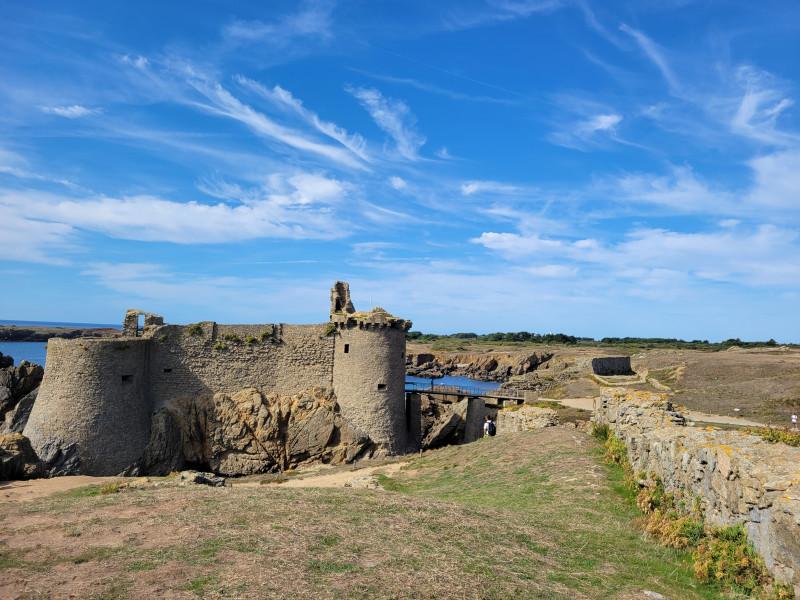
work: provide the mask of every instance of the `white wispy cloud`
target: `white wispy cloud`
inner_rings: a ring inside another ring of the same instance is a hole
[[[458,30],[491,25],[508,21],[527,18],[539,14],[548,14],[568,4],[561,0],[486,0],[483,5],[476,8],[469,8],[465,6],[460,6],[447,12],[443,21],[444,28],[452,30]]]
[[[664,54],[663,50],[651,39],[642,32],[623,23],[619,28],[622,31],[633,38],[647,57],[658,69],[671,90],[676,93],[681,88],[680,84]]]
[[[662,229],[643,228],[630,231],[624,240],[615,244],[604,244],[592,239],[577,240],[548,238],[535,234],[524,234],[508,232],[485,232],[471,241],[514,261],[527,261],[531,256],[541,261],[554,260],[566,260],[570,266],[588,265],[603,268],[609,279],[638,279],[643,273],[664,272],[686,272],[697,280],[722,281],[752,286],[793,287],[800,273],[800,234],[793,230],[770,225],[762,225],[752,228],[723,229],[705,232],[679,232]]]
[[[141,195],[120,197],[96,196],[85,198],[73,198],[35,191],[0,190],[0,208],[19,233],[36,240],[44,227],[51,227],[63,237],[79,230],[98,232],[119,239],[170,242],[180,244],[225,244],[260,238],[333,239],[347,235],[349,228],[347,217],[337,214],[337,208],[347,188],[341,182],[310,173],[299,173],[289,176],[273,176],[261,190],[248,190],[239,196],[242,189],[235,186],[207,185],[203,191],[228,201],[214,204],[175,201],[150,195]]]
[[[385,97],[378,89],[347,86],[346,90],[356,98],[370,115],[378,126],[394,140],[395,150],[400,157],[413,161],[420,159],[419,150],[426,143],[426,138],[416,130],[416,119],[407,104],[400,100]]]
[[[333,123],[320,119],[318,115],[304,106],[301,100],[295,97],[287,90],[277,85],[270,89],[255,81],[242,76],[236,76],[236,81],[245,87],[254,91],[273,104],[289,110],[321,133],[338,142],[364,161],[370,161],[366,148],[366,142],[361,135],[348,133],[345,129]]]
[[[72,105],[58,106],[44,106],[40,107],[41,111],[48,114],[51,114],[70,119],[74,119],[88,116],[100,113],[102,109],[96,108],[91,108],[77,104]]]
[[[406,181],[402,178],[398,176],[392,176],[389,178],[389,182],[392,188],[399,191],[400,190],[406,189],[408,185]]]
[[[365,169],[364,165],[349,149],[331,145],[312,138],[303,132],[283,125],[239,100],[219,83],[197,75],[193,71],[189,71],[187,81],[194,89],[204,96],[209,103],[188,103],[212,113],[230,118],[244,124],[258,135],[281,143],[292,148],[328,159],[343,165],[358,169]]]
[[[336,5],[331,1],[310,1],[303,4],[299,11],[287,14],[271,22],[266,22],[258,20],[234,20],[223,27],[223,35],[226,39],[240,43],[263,43],[275,46],[285,46],[299,39],[327,40],[333,37],[332,12]]]
[[[461,194],[465,196],[470,196],[485,193],[501,195],[512,194],[517,194],[522,192],[523,188],[515,185],[496,181],[486,180],[471,180],[462,183],[460,187]]]
[[[736,133],[762,142],[785,145],[790,144],[800,144],[800,136],[780,131],[777,127],[778,117],[794,105],[794,101],[782,92],[774,78],[764,72],[745,64],[736,70],[736,79],[743,88],[741,99],[731,120],[731,128]]]
[[[505,105],[514,105],[519,103],[517,99],[501,98],[490,96],[470,94],[454,90],[413,78],[400,77],[378,74],[358,69],[352,69],[356,72],[376,80],[388,83],[407,86],[415,89],[449,98],[454,100]]]
[[[624,143],[626,142],[617,136],[617,127],[623,120],[623,116],[615,113],[597,114],[562,126],[561,130],[552,132],[548,137],[551,142],[565,147],[582,150],[594,147],[603,139],[609,139]]]

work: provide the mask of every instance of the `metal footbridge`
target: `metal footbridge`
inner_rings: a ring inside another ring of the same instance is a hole
[[[500,406],[513,403],[520,404],[524,403],[524,394],[516,392],[511,392],[504,390],[488,390],[469,386],[435,385],[432,380],[430,383],[414,382],[405,382],[405,394],[428,394],[441,397],[444,401],[455,402],[462,398],[480,398]]]

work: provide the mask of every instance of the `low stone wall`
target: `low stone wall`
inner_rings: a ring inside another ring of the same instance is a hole
[[[634,472],[658,475],[668,490],[680,492],[687,499],[699,498],[706,520],[715,525],[745,524],[749,538],[777,580],[794,584],[796,594],[800,594],[800,449],[781,444],[771,444],[758,437],[741,432],[687,427],[681,414],[674,411],[665,396],[610,390],[605,392],[596,412],[595,421],[606,424],[625,443]]]
[[[547,427],[558,425],[558,417],[556,411],[548,408],[544,408],[526,405],[515,407],[505,408],[497,411],[497,433],[502,434],[527,431]]]

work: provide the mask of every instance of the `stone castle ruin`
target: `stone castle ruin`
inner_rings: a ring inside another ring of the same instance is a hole
[[[342,462],[376,454],[394,454],[416,449],[404,396],[405,334],[412,324],[377,307],[369,312],[355,312],[347,283],[337,281],[332,290],[329,322],[315,325],[264,324],[260,325],[224,325],[209,321],[186,325],[167,325],[161,316],[133,310],[126,313],[122,335],[115,338],[79,339],[50,339],[47,352],[47,370],[24,432],[51,474],[162,474],[188,465],[230,475],[278,471],[314,460]]]

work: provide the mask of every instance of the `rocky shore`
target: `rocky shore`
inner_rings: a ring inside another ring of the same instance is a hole
[[[120,334],[119,330],[111,328],[81,328],[57,327],[20,326],[14,325],[4,325],[0,327],[0,341],[11,342],[44,342],[53,337],[62,338],[109,337],[113,337]]]

